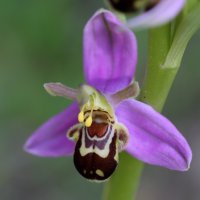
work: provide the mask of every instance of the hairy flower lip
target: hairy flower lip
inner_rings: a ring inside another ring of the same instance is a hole
[[[115,93],[130,85],[132,79],[135,71],[137,51],[137,47],[135,37],[131,31],[127,29],[122,32],[118,31],[123,24],[110,12],[102,10],[96,13],[87,23],[84,30],[84,70],[87,83],[106,95]],[[170,121],[156,111],[150,106],[138,101],[132,99],[128,99],[119,103],[115,108],[115,113],[119,122],[126,126],[130,134],[130,139],[128,145],[125,150],[138,159],[151,164],[158,165],[172,169],[183,171],[187,170],[192,158],[192,152],[186,140]],[[78,123],[77,115],[80,112],[77,101],[65,110],[50,119],[38,128],[28,140],[25,145],[25,150],[38,156],[52,157],[72,155],[75,144],[66,138],[66,134],[69,128]],[[109,43],[110,33],[114,42]],[[173,137],[171,137],[167,134],[169,131]],[[109,35],[107,28],[109,26]],[[106,19],[106,27],[105,28],[105,21]],[[103,37],[98,37],[100,35]]]

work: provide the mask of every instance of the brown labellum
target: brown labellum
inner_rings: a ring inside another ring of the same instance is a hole
[[[107,113],[99,111],[94,111],[92,116],[93,120],[92,125],[89,127],[84,126],[84,121],[82,124],[80,123],[74,126],[68,131],[67,135],[70,140],[76,141],[76,144],[74,152],[74,164],[77,170],[82,176],[91,181],[99,182],[107,180],[112,174],[115,170],[118,164],[118,150],[120,151],[124,149],[128,142],[129,137],[127,129],[123,125],[119,123],[115,123],[114,121],[110,121]]]
[[[116,153],[117,148],[116,147],[117,135],[116,132],[112,138],[111,143],[109,146],[109,152],[107,156],[103,157],[96,152],[95,151],[95,146],[103,151],[106,146],[106,142],[108,141],[108,137],[103,141],[102,142],[95,140],[91,141],[86,135],[85,139],[90,141],[91,142],[87,142],[85,147],[87,148],[91,148],[95,152],[91,152],[83,156],[80,149],[82,144],[82,140],[80,139],[77,142],[74,153],[74,164],[77,170],[82,176],[91,181],[95,181],[98,182],[106,180],[110,177],[115,170],[118,164],[118,161],[114,159],[115,156],[117,152]],[[84,129],[80,130],[80,138],[81,138],[85,138],[81,135],[84,134]],[[85,130],[87,129],[86,127]]]

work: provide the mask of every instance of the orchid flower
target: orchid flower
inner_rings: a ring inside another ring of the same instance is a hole
[[[131,98],[136,96],[139,92],[138,83],[131,83],[135,72],[137,57],[137,45],[135,36],[131,30],[120,31],[119,27],[123,25],[114,14],[108,11],[100,10],[89,20],[84,29],[84,71],[87,84],[83,83],[78,86],[77,90],[72,89],[59,83],[48,83],[44,84],[45,89],[52,95],[62,96],[75,101],[67,108],[40,126],[27,141],[24,147],[26,151],[34,155],[48,157],[69,156],[73,155],[75,167],[82,176],[89,180],[97,182],[107,180],[115,170],[118,164],[118,152],[125,150],[130,154],[140,160],[150,164],[162,166],[170,169],[184,171],[188,169],[192,158],[192,152],[186,140],[171,122],[148,105]]]
[[[187,0],[107,0],[108,5],[112,7],[114,9],[120,12],[127,13],[135,13],[139,12],[141,13],[139,15],[134,17],[127,20],[126,24],[128,27],[136,29],[141,28],[146,28],[159,26],[168,22],[174,18],[176,17],[183,7],[186,1]]]

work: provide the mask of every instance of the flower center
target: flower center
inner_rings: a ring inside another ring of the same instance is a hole
[[[86,127],[90,127],[92,123],[92,115],[94,110],[96,111],[107,112],[109,116],[115,120],[115,115],[113,107],[110,105],[105,95],[94,88],[93,87],[86,84],[80,84],[78,87],[77,91],[77,95],[76,97],[79,104],[80,110],[81,110],[78,116],[78,121],[80,122],[84,122],[85,120],[85,125]],[[89,116],[88,114],[89,112]]]

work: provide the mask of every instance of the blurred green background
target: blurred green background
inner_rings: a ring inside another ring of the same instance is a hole
[[[72,157],[50,158],[42,158],[31,155],[23,151],[23,144],[36,128],[49,118],[67,107],[72,101],[59,97],[52,97],[43,89],[43,84],[49,82],[60,82],[75,89],[78,84],[84,82],[82,55],[82,36],[84,25],[97,9],[105,7],[102,0],[31,0],[27,1],[21,0],[2,0],[0,4],[0,200],[78,200],[82,199],[93,200],[100,199],[104,184],[91,183],[80,176],[74,167]],[[179,71],[164,107],[163,114],[172,121],[187,139],[193,151],[193,159],[190,170],[186,172],[178,172],[159,167],[146,164],[137,195],[137,200],[195,200],[200,199],[200,159],[199,155],[200,149],[200,45],[200,30],[193,37],[188,45]],[[147,42],[148,34],[146,30],[135,33],[138,40],[139,57],[136,75],[136,79],[142,84],[145,72],[147,52]]]

